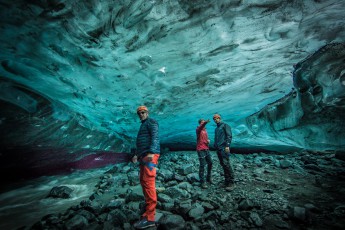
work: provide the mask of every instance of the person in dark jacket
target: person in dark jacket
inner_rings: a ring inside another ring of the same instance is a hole
[[[209,151],[209,145],[210,141],[208,138],[208,134],[205,128],[206,124],[210,122],[210,120],[199,119],[199,125],[196,129],[197,141],[197,147],[196,147],[200,164],[199,169],[199,176],[202,188],[206,188],[208,187],[206,183],[205,182],[205,177],[204,173],[206,162],[207,164],[207,176],[206,181],[211,184],[211,180],[212,160]]]
[[[234,187],[234,173],[231,166],[229,158],[230,150],[230,145],[232,140],[232,136],[231,127],[227,124],[221,121],[221,117],[218,113],[213,116],[213,119],[217,126],[215,130],[215,137],[214,146],[217,152],[217,155],[221,165],[224,171],[225,183],[226,190],[231,191]]]
[[[141,121],[141,125],[137,135],[136,144],[136,155],[131,159],[135,164],[139,159],[140,165],[140,183],[142,187],[146,205],[146,210],[142,215],[140,220],[133,225],[137,229],[142,229],[150,227],[155,225],[155,216],[157,201],[157,197],[155,183],[156,172],[156,168],[160,154],[159,127],[157,121],[149,117],[149,112],[146,106],[139,106],[137,109],[137,113]]]

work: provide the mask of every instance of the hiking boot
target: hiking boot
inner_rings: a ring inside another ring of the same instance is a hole
[[[144,229],[146,228],[155,226],[156,222],[155,224],[155,221],[148,221],[146,217],[144,217],[139,221],[137,222],[133,225],[135,229]]]
[[[202,183],[201,186],[203,189],[209,188],[208,187],[206,183]]]

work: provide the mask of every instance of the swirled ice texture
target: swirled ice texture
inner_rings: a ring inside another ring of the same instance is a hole
[[[281,151],[297,148],[320,150],[342,150],[345,144],[344,121],[345,77],[345,39],[344,0],[313,0],[297,1],[275,0],[245,1],[231,0],[197,1],[181,0],[176,1],[156,0],[102,0],[12,1],[0,0],[0,98],[1,108],[0,115],[1,145],[46,148],[84,149],[128,152],[134,145],[137,132],[140,124],[136,114],[136,107],[143,104],[149,107],[151,117],[159,121],[162,148],[175,149],[195,149],[195,129],[199,118],[212,119],[213,113],[221,113],[223,121],[231,125],[233,133],[232,149],[262,149]],[[212,121],[207,127],[212,145],[215,125]]]

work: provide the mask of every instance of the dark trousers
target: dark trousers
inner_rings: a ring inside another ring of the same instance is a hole
[[[209,182],[211,179],[212,161],[211,157],[209,153],[209,150],[199,150],[201,151],[197,151],[200,164],[199,168],[199,172],[200,182],[202,183],[206,182],[205,181],[205,166],[207,162],[207,178],[206,180]]]
[[[230,155],[223,150],[225,149],[220,149],[222,150],[217,150],[217,155],[221,165],[224,171],[225,184],[227,185],[233,183],[234,183],[234,173],[230,163],[229,156]]]

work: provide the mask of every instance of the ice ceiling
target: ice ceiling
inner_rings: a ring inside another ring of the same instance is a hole
[[[156,1],[140,0],[91,0],[79,1],[49,0],[11,1],[1,0],[0,87],[2,145],[14,146],[84,148],[120,151],[128,151],[132,147],[140,124],[136,114],[137,106],[144,104],[150,108],[150,115],[159,121],[162,145],[171,148],[195,148],[195,129],[199,118],[212,118],[213,113],[220,113],[225,121],[233,127],[233,148],[262,148],[281,151],[292,147],[312,149],[344,149],[345,143],[344,118],[345,100],[345,22],[344,17],[345,1],[333,0],[220,0],[211,1],[201,0]],[[215,125],[210,123],[207,128],[212,139]]]

